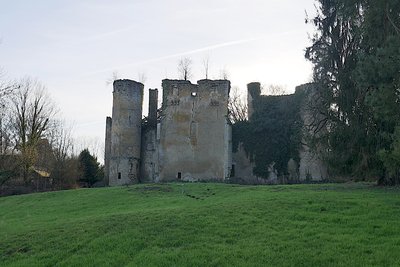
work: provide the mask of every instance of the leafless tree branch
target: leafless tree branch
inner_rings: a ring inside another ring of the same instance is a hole
[[[228,105],[228,117],[232,124],[237,123],[235,122],[245,121],[247,120],[248,112],[247,104],[245,99],[242,95],[241,96],[237,87],[234,87],[230,95]]]
[[[180,79],[187,80],[189,80],[192,76],[192,68],[191,70],[192,61],[190,58],[186,57],[185,57],[181,59],[180,60],[178,63],[178,70],[180,77]]]

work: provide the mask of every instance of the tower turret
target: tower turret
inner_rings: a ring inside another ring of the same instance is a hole
[[[247,99],[248,111],[248,119],[250,119],[254,112],[254,105],[253,101],[258,98],[261,94],[261,86],[259,82],[252,82],[247,85],[248,91]]]
[[[131,80],[116,80],[113,84],[113,105],[112,118],[111,141],[111,151],[109,177],[109,185],[113,186],[117,185],[121,185],[139,182],[141,146],[141,130],[142,112],[143,92],[144,84]]]

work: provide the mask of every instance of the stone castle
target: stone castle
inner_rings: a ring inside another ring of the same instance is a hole
[[[159,110],[157,106],[158,93],[157,89],[149,89],[149,110],[146,124],[142,123],[143,84],[129,80],[118,80],[114,82],[112,118],[107,118],[106,133],[105,166],[106,178],[110,186],[141,182],[159,182],[179,180],[187,181],[210,180],[223,181],[231,176],[231,128],[227,119],[230,82],[226,80],[201,80],[196,84],[192,84],[188,81],[174,80],[164,80],[162,84],[163,90],[162,106]]]
[[[193,181],[238,181],[252,183],[278,183],[272,169],[269,179],[259,178],[252,173],[253,164],[242,150],[232,153],[232,129],[228,117],[228,104],[230,88],[230,82],[226,80],[201,80],[194,84],[189,81],[181,80],[163,80],[162,85],[163,92],[161,108],[158,107],[158,89],[149,89],[149,104],[148,117],[142,120],[142,108],[144,84],[131,80],[116,80],[113,84],[113,102],[112,117],[107,117],[106,122],[105,157],[105,181],[108,185],[113,186],[144,182]],[[301,162],[299,162],[299,180],[306,180],[306,174],[312,173],[312,180],[319,180],[326,179],[326,172],[319,159],[315,159],[305,147],[301,152]],[[248,101],[250,117],[253,107],[252,101],[254,97],[249,92]],[[251,83],[248,88],[255,86],[259,88],[259,83]],[[307,113],[303,118],[307,120]]]

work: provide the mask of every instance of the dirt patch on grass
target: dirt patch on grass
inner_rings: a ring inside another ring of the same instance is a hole
[[[129,191],[141,192],[145,193],[146,192],[172,192],[173,190],[174,189],[170,186],[166,185],[146,185],[144,186],[137,187],[131,188],[130,187]]]
[[[216,192],[214,192],[209,188],[206,189],[206,190],[199,192],[195,193],[197,194],[186,192],[182,192],[185,193],[185,196],[196,200],[204,200],[208,198],[216,195]]]

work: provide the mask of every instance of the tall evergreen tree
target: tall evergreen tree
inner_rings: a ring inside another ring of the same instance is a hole
[[[326,158],[334,174],[361,178],[372,177],[379,177],[382,183],[388,180],[400,182],[398,178],[399,173],[395,158],[396,137],[395,130],[399,125],[399,71],[400,65],[399,54],[399,0],[318,0],[318,15],[311,21],[316,26],[316,32],[312,40],[314,44],[306,49],[306,56],[314,65],[314,79],[319,89],[319,97],[317,105],[313,107],[316,114],[323,120],[316,123],[325,125],[325,134],[317,134],[318,138],[314,138],[315,142],[326,147]]]
[[[85,149],[80,153],[79,158],[79,165],[80,177],[80,181],[86,184],[90,187],[95,183],[101,179],[101,170],[100,165],[97,161],[97,160],[98,159],[91,155],[88,149]]]
[[[380,183],[385,184],[400,184],[400,69],[400,1],[396,0],[369,0],[364,2],[364,20],[361,28],[363,35],[359,55],[360,60],[356,70],[356,78],[360,87],[367,88],[368,92],[366,103],[372,111],[374,124],[377,129],[377,134],[375,142],[376,150],[376,154],[378,158],[383,164],[383,172],[380,178]]]

